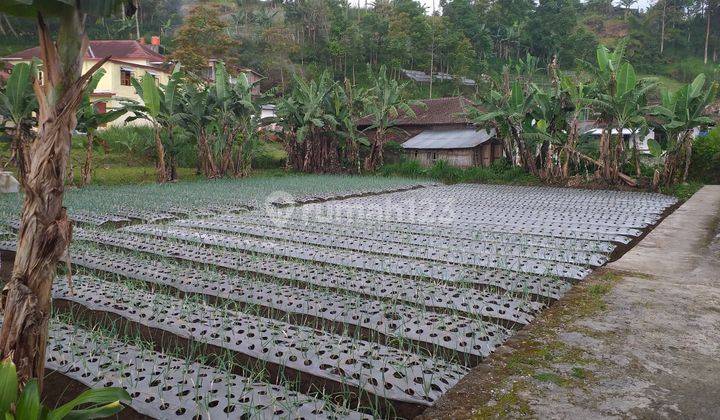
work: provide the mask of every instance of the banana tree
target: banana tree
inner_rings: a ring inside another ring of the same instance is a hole
[[[334,115],[330,106],[331,96],[337,85],[326,71],[316,80],[306,81],[296,76],[294,80],[295,86],[290,95],[279,101],[276,111],[278,121],[283,128],[288,156],[288,162],[296,171],[319,173],[336,172],[340,171],[337,137],[334,133],[339,124]]]
[[[416,114],[410,105],[420,105],[419,101],[408,101],[403,98],[402,93],[404,86],[399,84],[396,80],[388,77],[385,66],[381,66],[377,75],[373,75],[367,109],[372,120],[371,124],[366,130],[375,130],[371,145],[371,149],[369,154],[366,158],[364,166],[366,171],[373,171],[383,163],[383,144],[386,133],[395,125],[395,121],[401,113],[410,118],[414,118]]]
[[[218,176],[225,176],[232,172],[236,175],[248,175],[250,157],[253,141],[257,133],[256,127],[260,112],[260,108],[253,103],[252,92],[255,84],[250,82],[245,74],[241,73],[232,81],[222,62],[216,68],[214,84],[210,87],[210,96],[212,103],[212,113],[211,120],[215,129],[214,141],[211,147],[217,154],[220,160],[214,164],[218,167]],[[212,158],[213,154],[208,155]]]
[[[34,137],[32,129],[36,124],[34,114],[37,110],[37,101],[33,92],[33,85],[38,65],[33,61],[32,64],[22,63],[17,64],[0,94],[0,113],[5,121],[4,131],[12,131],[11,154],[10,160],[18,169],[20,181],[24,187],[30,163],[30,145]],[[6,123],[11,123],[12,127],[8,127]]]
[[[367,89],[355,88],[347,79],[345,83],[341,86],[337,84],[331,96],[330,103],[331,111],[335,119],[338,123],[337,133],[341,154],[350,167],[352,172],[359,173],[361,170],[361,163],[359,151],[359,145],[370,146],[370,142],[367,138],[357,127],[356,121],[363,116],[369,99]]]
[[[64,184],[71,143],[71,134],[77,123],[76,112],[82,100],[83,92],[93,73],[103,65],[109,57],[98,60],[86,73],[82,73],[83,58],[89,43],[84,27],[87,16],[108,16],[119,11],[125,6],[124,14],[131,15],[135,12],[135,0],[68,1],[64,0],[3,0],[0,4],[0,12],[36,19],[44,77],[43,86],[36,79],[33,85],[38,104],[38,127],[36,139],[31,143],[15,261],[11,278],[3,289],[2,302],[4,314],[0,338],[0,357],[5,358],[10,356],[17,366],[20,388],[32,378],[38,378],[38,385],[42,390],[52,286],[58,260],[66,255],[71,236],[72,225],[63,206]],[[46,19],[57,19],[57,40],[52,39]]]
[[[608,181],[615,180],[619,175],[619,167],[623,160],[625,149],[625,143],[623,137],[623,131],[628,127],[634,136],[648,126],[645,118],[646,94],[657,87],[657,82],[653,79],[638,79],[632,65],[628,62],[622,62],[614,76],[615,82],[610,90],[597,93],[595,104],[614,124],[609,128],[609,136],[614,126],[616,133],[616,139],[614,143],[614,147],[609,150],[606,175]],[[633,156],[636,174],[640,176],[638,141],[633,141]]]
[[[177,163],[173,153],[175,129],[182,123],[183,115],[181,111],[181,106],[179,90],[183,82],[183,75],[179,69],[179,65],[176,65],[166,85],[159,84],[154,76],[148,73],[144,74],[140,81],[134,78],[130,80],[137,94],[143,100],[143,104],[130,100],[123,101],[123,106],[127,111],[134,114],[125,121],[130,122],[139,119],[143,119],[151,123],[153,127],[156,152],[156,160],[157,181],[161,183],[177,180]],[[172,153],[167,153],[162,137],[163,131],[167,137],[167,146]]]
[[[600,119],[605,125],[600,142],[600,166],[603,177],[607,182],[614,183],[620,179],[629,184],[635,185],[636,181],[620,172],[619,168],[624,159],[625,145],[623,138],[623,130],[629,128],[635,133],[641,131],[647,124],[644,116],[646,112],[646,94],[657,87],[656,80],[649,78],[638,78],[632,65],[624,59],[624,48],[622,44],[611,53],[606,47],[601,45],[596,50],[597,66],[594,70],[596,78],[595,90],[593,96],[593,109],[600,114]],[[637,141],[633,142],[636,171],[639,175],[639,156]]]
[[[479,103],[477,108],[471,109],[468,114],[475,125],[482,128],[493,128],[503,141],[506,156],[510,157],[514,165],[518,163],[529,172],[537,175],[537,169],[534,162],[534,151],[529,148],[523,138],[523,130],[528,124],[528,120],[534,96],[534,91],[526,92],[521,83],[517,81],[507,83],[503,93],[493,89],[485,101]],[[484,107],[488,111],[479,111]]]
[[[700,74],[691,83],[684,86],[672,94],[667,91],[661,92],[661,104],[650,108],[652,113],[661,119],[661,126],[667,135],[668,141],[662,179],[663,183],[668,187],[679,180],[686,181],[692,155],[693,135],[695,129],[704,125],[709,125],[715,123],[712,119],[703,115],[705,108],[714,101],[718,90],[718,85],[715,81],[706,87],[706,79],[704,74]],[[652,150],[658,150],[657,144],[653,144]],[[682,177],[680,174],[682,167]]]
[[[89,184],[91,179],[93,156],[94,139],[99,128],[115,120],[125,114],[128,111],[124,108],[113,109],[103,113],[98,112],[98,104],[103,103],[105,100],[92,101],[91,96],[100,80],[105,74],[104,69],[99,69],[92,77],[85,90],[81,104],[77,116],[78,120],[77,129],[86,133],[86,155],[82,170],[82,185],[85,186]]]
[[[581,81],[576,81],[566,75],[560,79],[560,86],[568,104],[571,108],[568,120],[567,135],[565,143],[562,149],[560,160],[562,165],[561,172],[564,179],[568,179],[570,162],[576,153],[576,148],[579,138],[579,122],[581,114],[589,109],[593,102],[590,96],[591,86]]]
[[[210,139],[212,131],[212,119],[213,113],[212,102],[210,96],[210,90],[205,83],[188,83],[181,92],[182,97],[181,104],[183,111],[182,126],[196,138],[196,144],[198,156],[198,169],[206,178],[213,178],[217,176],[218,172],[218,168],[211,150],[210,143]]]

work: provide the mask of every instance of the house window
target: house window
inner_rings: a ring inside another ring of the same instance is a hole
[[[131,80],[133,76],[133,72],[131,70],[127,69],[121,69],[120,74],[121,78],[120,82],[122,86],[131,86]]]
[[[38,84],[42,86],[43,84],[44,86],[44,75],[43,71],[39,70],[37,76]]]

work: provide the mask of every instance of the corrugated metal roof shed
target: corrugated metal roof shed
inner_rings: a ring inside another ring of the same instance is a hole
[[[477,131],[471,128],[466,129],[426,130],[411,138],[401,145],[405,149],[448,149],[471,148],[475,147],[491,139],[495,134],[494,130],[483,130]]]
[[[416,82],[423,83],[429,83],[431,79],[430,75],[429,75],[422,71],[413,70],[401,69],[401,73],[410,79]],[[443,72],[433,73],[433,77],[437,80],[446,81],[452,81],[454,78],[454,76]],[[467,86],[473,86],[476,84],[475,80],[465,77],[459,76],[460,83]]]

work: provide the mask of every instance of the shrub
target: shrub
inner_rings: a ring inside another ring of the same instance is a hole
[[[715,128],[706,136],[699,137],[694,141],[689,176],[690,179],[699,182],[715,184],[720,183],[720,128]]]
[[[398,163],[388,164],[382,166],[379,170],[380,174],[384,176],[400,176],[404,177],[417,178],[426,176],[426,169],[422,167],[418,161],[414,160],[405,160]]]
[[[258,145],[252,160],[252,167],[256,169],[279,169],[284,167],[287,159],[287,155],[281,143],[261,141]]]
[[[454,167],[443,161],[439,161],[433,166],[429,168],[422,167],[418,161],[411,160],[393,164],[386,164],[378,170],[384,176],[399,176],[413,178],[419,178],[423,177],[435,179],[447,183],[470,182],[514,184],[537,184],[539,180],[526,172],[521,168],[510,165],[506,160],[497,160],[489,167],[478,167],[460,168]]]
[[[99,131],[97,135],[99,141],[103,142],[109,151],[121,153],[138,160],[147,160],[149,153],[154,153],[154,135],[151,127],[147,126],[113,126],[106,129]]]

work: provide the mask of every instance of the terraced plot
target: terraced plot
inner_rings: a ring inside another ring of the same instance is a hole
[[[177,337],[179,345],[202,348],[207,354],[223,355],[240,375],[207,382],[189,391],[187,375],[179,377],[175,368],[160,382],[149,382],[131,372],[137,395],[133,407],[140,412],[165,419],[165,411],[184,416],[209,400],[223,402],[202,407],[212,417],[325,417],[339,416],[412,417],[434,402],[517,330],[533,320],[540,311],[662,218],[675,199],[655,194],[502,186],[458,185],[417,188],[381,195],[346,193],[347,199],[328,201],[328,194],[309,195],[294,201],[311,203],[295,207],[286,199],[248,211],[224,201],[203,211],[182,213],[173,203],[151,212],[127,208],[112,215],[145,222],[115,229],[76,228],[70,255],[77,274],[72,288],[59,276],[54,292],[61,314],[70,320],[98,322],[106,327],[120,320],[128,331],[138,331],[157,346],[162,337]],[[111,364],[98,362],[76,371],[74,361],[67,374],[90,385],[104,384],[103,378],[117,375]],[[192,375],[201,371],[216,378],[217,362],[202,367],[189,354],[184,362],[157,353],[143,363],[161,366],[192,366]],[[214,385],[233,388],[224,401],[213,396]],[[130,345],[122,360],[134,360],[136,349]],[[0,249],[13,250],[14,240],[0,241]],[[176,395],[165,401],[163,391]],[[166,383],[158,391],[152,384]]]

